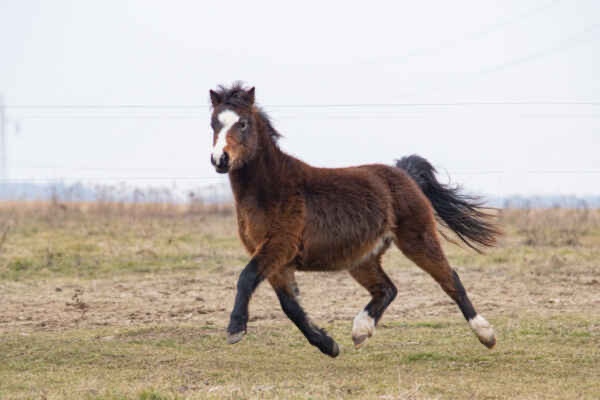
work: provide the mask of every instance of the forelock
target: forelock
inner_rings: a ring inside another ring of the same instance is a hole
[[[251,101],[248,97],[247,92],[249,88],[245,88],[242,82],[233,82],[233,84],[230,88],[223,85],[219,85],[216,90],[216,91],[221,98],[222,99],[221,104],[226,106],[230,106],[236,108],[248,108],[252,106]]]

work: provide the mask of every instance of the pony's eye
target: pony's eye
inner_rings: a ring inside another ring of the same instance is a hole
[[[245,120],[243,119],[239,121],[239,127],[242,131],[246,130],[248,126],[248,122]]]

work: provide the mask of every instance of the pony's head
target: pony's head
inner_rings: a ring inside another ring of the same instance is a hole
[[[213,147],[211,157],[211,161],[218,173],[226,173],[241,167],[247,162],[255,157],[259,142],[258,132],[260,121],[256,118],[260,111],[254,106],[255,96],[254,87],[246,89],[239,83],[235,83],[230,89],[220,85],[215,91],[210,90],[210,97],[213,109],[211,120],[211,125],[213,132]]]

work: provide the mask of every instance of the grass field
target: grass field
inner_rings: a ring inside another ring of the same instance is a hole
[[[251,304],[248,336],[237,345],[226,345],[224,332],[238,274],[248,259],[237,239],[234,216],[229,209],[159,205],[61,204],[4,203],[0,207],[0,399],[131,399],[142,400],[224,398],[377,399],[600,399],[600,211],[573,210],[503,211],[500,217],[506,233],[500,246],[483,255],[447,243],[446,250],[477,308],[496,327],[498,343],[491,351],[479,344],[457,309],[432,279],[394,250],[387,253],[384,266],[399,289],[398,297],[386,312],[373,338],[360,351],[353,348],[350,334],[353,316],[368,302],[369,295],[345,273],[298,273],[304,308],[340,343],[341,353],[335,360],[320,354],[284,316],[269,285],[260,286]]]

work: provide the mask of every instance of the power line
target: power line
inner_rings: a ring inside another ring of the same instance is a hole
[[[153,176],[128,176],[110,177],[71,177],[49,178],[12,178],[0,179],[0,182],[5,183],[26,183],[45,182],[88,181],[165,181],[184,181],[197,180],[201,181],[218,180],[222,180],[225,178],[217,176],[213,177],[197,176],[167,176],[163,177]]]
[[[223,177],[219,176],[210,177],[206,176],[167,176],[163,177],[155,176],[117,176],[105,177],[77,177],[45,178],[25,178],[21,179],[17,178],[4,179],[0,179],[0,182],[7,183],[23,183],[46,182],[85,181],[181,181],[185,180],[212,181],[223,181]],[[512,174],[535,175],[560,175],[564,174],[573,175],[593,175],[600,174],[600,170],[482,170],[462,171],[459,170],[455,171],[448,171],[448,175],[505,175]]]
[[[491,34],[502,30],[511,25],[522,22],[545,11],[549,10],[560,2],[560,0],[553,0],[545,4],[527,10],[513,17],[507,17],[476,31],[466,33],[459,38],[443,40],[432,46],[419,48],[411,50],[399,57],[390,57],[391,63],[396,64],[409,60],[416,56],[423,56],[434,53],[457,47],[465,42],[479,40]],[[376,61],[368,61],[372,64]]]
[[[420,113],[410,114],[390,114],[380,113],[381,114],[339,115],[282,115],[274,116],[273,120],[277,121],[284,120],[297,120],[301,119],[306,120],[370,120],[372,119],[383,120],[422,119],[428,118],[427,114]],[[182,121],[187,120],[191,121],[206,120],[201,116],[189,117],[167,116],[160,116],[152,117],[129,115],[131,116],[91,115],[69,116],[41,116],[39,115],[31,116],[24,115],[19,117],[22,120],[127,120],[178,120]],[[600,118],[600,114],[566,114],[515,114],[510,116],[517,118],[532,119],[591,119]]]
[[[71,166],[64,165],[37,164],[17,165],[12,168],[24,170],[26,169],[51,170],[69,169],[81,171],[97,171],[101,172],[116,171],[135,171],[139,172],[148,171],[181,171],[193,169],[197,169],[199,166],[168,167],[156,166],[122,167],[92,166],[83,166],[79,165]],[[540,174],[595,174],[600,173],[600,169],[536,169],[518,170],[496,169],[489,169],[485,170],[479,169],[456,169],[449,171],[441,166],[440,169],[448,172],[451,174],[457,173],[464,174],[496,174],[517,173]],[[216,176],[203,176],[187,175],[186,178],[213,179],[219,178]],[[172,175],[164,177],[151,176],[151,178],[163,179],[176,178],[182,177],[179,175]]]
[[[580,169],[572,170],[548,169],[526,170],[486,170],[474,169],[472,170],[457,170],[449,171],[450,174],[473,174],[477,175],[498,174],[516,174],[520,173],[531,174],[600,174],[600,169]],[[195,168],[196,167],[182,168],[162,168],[150,167],[128,168],[100,167],[79,167],[75,166],[71,167],[65,166],[15,166],[14,169],[43,169],[47,170],[54,169],[71,169],[76,170],[99,171],[169,171],[167,170],[175,171]],[[201,176],[167,176],[163,177],[157,176],[146,176],[142,177],[138,176],[124,177],[99,177],[103,179],[194,179],[220,179],[219,177]],[[92,180],[97,178],[88,178]],[[85,178],[76,178],[79,179],[87,179]]]
[[[188,109],[192,110],[204,108],[209,108],[209,105],[179,104],[164,105],[141,104],[113,104],[115,105],[105,104],[34,104],[28,105],[16,104],[14,105],[6,105],[7,108],[16,109]]]
[[[450,109],[448,108],[436,109],[426,108],[419,111],[415,110],[399,112],[398,109],[388,110],[378,109],[371,109],[365,112],[358,112],[349,108],[339,109],[334,108],[330,113],[304,113],[299,110],[293,113],[271,114],[274,121],[289,120],[296,120],[300,119],[307,120],[366,120],[373,119],[382,120],[415,119],[430,118],[431,113],[442,113]],[[132,114],[128,115],[96,114],[62,114],[23,114],[18,116],[20,120],[69,120],[73,121],[82,120],[122,120],[157,121],[161,120],[196,121],[206,121],[206,115],[140,115]],[[527,112],[522,112],[492,112],[492,115],[500,114],[514,118],[537,119],[554,119],[558,118],[565,119],[591,119],[600,118],[600,113],[587,113]],[[455,117],[460,114],[447,114]]]
[[[272,105],[267,107],[278,108],[360,108],[407,107],[452,107],[475,106],[566,106],[578,106],[582,105],[593,106],[600,106],[600,101],[456,101],[454,102],[437,102],[427,103],[423,102],[405,103],[364,103],[346,104],[342,103],[322,104],[306,104]]]
[[[600,174],[600,169],[596,170],[591,169],[589,170],[497,170],[481,171],[477,170],[467,171],[460,171],[460,170],[449,172],[450,175],[455,174],[489,175],[512,174],[544,175],[549,175],[572,174],[578,175],[595,174]]]
[[[484,68],[477,72],[479,74],[484,74],[501,71],[508,68],[525,63],[537,60],[539,58],[558,52],[564,51],[570,48],[586,41],[593,40],[593,37],[584,37],[592,32],[600,28],[600,24],[594,24],[587,27],[581,31],[566,38],[551,46],[541,50],[534,52],[522,57],[512,59],[504,63],[495,66]]]
[[[464,101],[442,102],[412,102],[378,103],[333,103],[311,104],[298,103],[296,104],[267,104],[262,107],[269,108],[365,108],[420,107],[452,107],[475,106],[600,106],[600,101],[588,100],[560,101],[518,101]],[[166,105],[132,104],[117,104],[113,105],[91,104],[63,104],[51,105],[53,104],[12,105],[6,104],[5,109],[45,109],[78,110],[85,109],[89,110],[144,109],[152,110],[165,109],[194,110],[209,109],[209,105],[176,104]]]
[[[20,115],[19,118],[24,120],[47,119],[70,119],[75,120],[98,119],[104,119],[108,120],[112,119],[116,120],[121,119],[151,120],[197,120],[199,119],[206,120],[206,116],[198,115],[181,116],[173,115],[100,115],[58,115]]]
[[[116,167],[92,166],[84,166],[44,165],[34,164],[36,165],[17,165],[12,168],[19,169],[74,169],[80,171],[156,171],[180,171],[184,170],[197,169],[199,166],[191,166],[174,168],[172,167]]]
[[[542,50],[534,51],[524,56],[513,58],[499,64],[480,68],[479,69],[457,79],[456,78],[451,81],[451,85],[462,84],[475,81],[483,78],[490,74],[500,72],[507,69],[534,61],[547,56],[567,50],[580,44],[594,39],[590,34],[600,28],[600,23],[589,25],[582,30],[567,37]],[[447,88],[447,85],[433,84],[425,91],[416,91],[411,94],[416,95],[425,93],[438,92],[442,89]],[[570,105],[576,105],[585,103],[592,106],[597,106],[599,102],[592,101],[588,102],[575,102]]]
[[[4,96],[0,95],[0,178],[4,179],[8,177],[7,164],[6,134],[5,127],[6,123],[5,112],[6,107],[4,103],[3,97]]]

